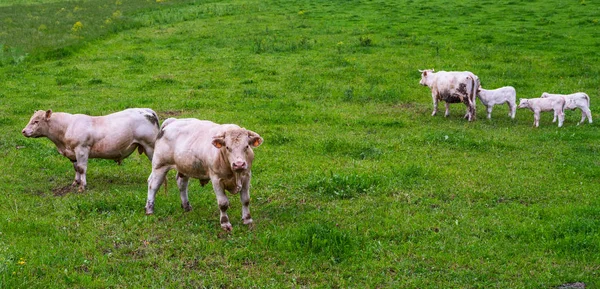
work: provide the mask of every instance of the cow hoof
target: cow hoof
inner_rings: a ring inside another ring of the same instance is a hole
[[[226,223],[222,223],[221,226],[222,229],[227,232],[231,232],[232,230],[232,225],[228,222]]]
[[[186,202],[186,204],[183,204],[181,205],[185,212],[188,212],[192,210],[192,206],[188,203],[190,202]]]
[[[81,193],[85,191],[85,187],[81,186],[78,188],[78,192]]]
[[[252,218],[250,218],[242,220],[244,225],[251,225],[253,222]]]
[[[152,204],[147,204],[145,208],[145,214],[148,215],[152,215],[154,212],[153,207],[155,206]]]
[[[436,114],[435,110],[431,115],[431,116],[435,116]]]

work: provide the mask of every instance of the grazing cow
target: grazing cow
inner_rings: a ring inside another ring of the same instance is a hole
[[[534,112],[534,126],[538,128],[539,124],[540,112],[545,111],[554,111],[554,118],[553,122],[555,122],[558,116],[558,127],[562,126],[564,119],[564,114],[565,98],[558,96],[549,96],[551,97],[544,98],[520,99],[520,102],[518,108],[528,108]]]
[[[445,116],[449,116],[449,103],[457,103],[461,102],[465,104],[467,108],[465,116],[469,121],[475,120],[476,112],[476,96],[480,83],[478,77],[472,73],[467,71],[463,72],[447,72],[443,71],[437,72],[433,70],[419,70],[422,74],[420,85],[427,86],[432,90],[433,108],[432,116],[436,115],[439,101],[445,101]]]
[[[148,158],[152,160],[154,145],[159,129],[159,119],[153,110],[145,108],[133,108],[103,116],[91,116],[80,114],[73,114],[39,110],[34,113],[26,127],[21,132],[26,137],[47,137],[55,144],[60,154],[70,159],[73,164],[76,174],[73,186],[79,185],[79,192],[84,191],[87,185],[86,176],[88,158],[112,159],[119,163],[126,158],[137,148],[139,153],[145,153]]]
[[[487,118],[491,120],[491,116],[492,110],[494,105],[499,105],[507,103],[509,110],[509,115],[513,120],[515,117],[517,107],[516,102],[516,90],[511,86],[506,86],[497,89],[491,90],[487,90],[480,87],[478,91],[478,96],[481,101],[487,109]]]
[[[225,189],[233,194],[240,192],[240,198],[242,205],[242,220],[244,224],[252,224],[249,208],[250,198],[249,191],[251,176],[251,167],[254,157],[253,148],[262,144],[263,139],[256,133],[233,124],[217,124],[210,121],[194,119],[179,119],[169,118],[163,123],[156,143],[154,157],[152,163],[152,172],[148,179],[148,198],[145,208],[148,215],[154,212],[155,195],[170,169],[177,169],[177,182],[180,193],[182,208],[187,211],[191,210],[188,198],[188,182],[190,177],[199,179],[202,187],[211,180],[220,210],[220,225],[226,231],[231,231],[232,227],[226,212],[229,206],[229,201],[225,193]]]
[[[584,122],[587,116],[589,123],[592,123],[592,117],[591,112],[589,107],[590,105],[590,101],[589,97],[586,93],[580,92],[575,93],[566,95],[558,94],[551,94],[544,92],[541,97],[544,98],[555,96],[559,96],[565,98],[566,103],[564,109],[573,110],[578,108],[582,111],[582,116],[581,120],[578,125]]]

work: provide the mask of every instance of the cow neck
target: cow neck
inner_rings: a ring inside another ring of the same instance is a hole
[[[71,115],[66,113],[53,113],[48,122],[48,133],[47,137],[54,143],[58,146],[64,146],[66,130],[71,122]]]

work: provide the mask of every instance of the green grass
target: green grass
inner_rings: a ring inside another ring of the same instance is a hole
[[[584,282],[587,289],[600,287],[599,127],[594,123],[576,126],[581,112],[566,112],[565,127],[557,128],[550,113],[543,113],[539,129],[532,128],[533,113],[518,109],[516,120],[509,119],[507,106],[495,107],[491,121],[485,120],[485,108],[478,102],[478,120],[470,124],[463,119],[464,105],[451,105],[451,117],[431,116],[430,89],[419,85],[419,69],[470,70],[479,76],[485,89],[513,85],[519,97],[538,97],[542,92],[567,93],[583,91],[590,95],[593,113],[599,111],[600,79],[598,4],[592,1],[286,1],[112,1],[20,1],[0,4],[0,84],[0,168],[0,288],[183,287],[280,288],[554,288],[564,283]],[[162,120],[171,117],[191,117],[241,125],[260,134],[266,142],[256,149],[251,194],[252,230],[242,224],[238,196],[230,195],[233,233],[222,233],[212,185],[190,184],[190,201],[195,210],[185,213],[180,207],[173,171],[170,175],[169,193],[158,193],[154,216],[145,216],[146,182],[151,169],[146,157],[134,154],[120,166],[105,160],[90,160],[86,193],[65,190],[74,177],[71,163],[59,155],[49,139],[25,139],[20,132],[36,108],[99,115],[130,107],[152,107]],[[84,27],[76,33],[71,28],[79,20]],[[118,9],[121,15],[106,23]]]

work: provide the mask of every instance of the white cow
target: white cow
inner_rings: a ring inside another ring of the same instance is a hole
[[[72,161],[76,174],[73,186],[79,185],[79,192],[84,191],[87,185],[86,176],[88,158],[112,159],[119,163],[128,156],[137,148],[140,154],[144,152],[150,160],[152,160],[154,145],[159,129],[159,118],[153,110],[146,108],[133,108],[103,116],[91,116],[80,114],[73,114],[39,110],[34,113],[26,127],[21,132],[26,137],[48,137],[57,147],[59,153]]]
[[[449,116],[449,103],[458,103],[462,102],[466,105],[467,109],[465,116],[469,121],[475,120],[476,112],[476,97],[477,91],[480,86],[479,78],[472,73],[467,71],[461,72],[445,72],[447,71],[434,72],[434,70],[419,70],[422,74],[420,85],[427,86],[432,90],[433,109],[432,116],[436,115],[438,107],[439,100],[445,101],[445,116]]]
[[[169,118],[163,124],[156,142],[151,174],[148,179],[148,197],[146,205],[146,214],[153,214],[154,208],[155,195],[164,180],[167,173],[170,169],[178,170],[177,179],[183,209],[187,211],[191,210],[188,198],[188,182],[190,177],[199,179],[202,187],[211,180],[220,210],[220,223],[222,228],[227,231],[231,231],[232,227],[226,212],[229,206],[229,201],[225,193],[225,189],[234,194],[240,191],[240,198],[242,205],[242,220],[244,224],[252,224],[249,208],[250,198],[249,192],[251,176],[251,168],[254,157],[253,148],[262,144],[263,139],[256,133],[233,124],[217,124],[209,121],[194,119],[179,119]]]
[[[506,103],[509,108],[509,115],[513,120],[515,117],[517,107],[516,102],[516,90],[511,86],[506,86],[497,89],[491,90],[487,90],[480,87],[478,91],[478,96],[481,101],[487,109],[487,118],[491,120],[491,116],[492,110],[494,105],[500,105]]]
[[[520,102],[518,108],[528,108],[534,112],[534,126],[538,128],[539,124],[540,112],[545,111],[554,111],[554,118],[553,122],[555,122],[558,116],[558,127],[562,126],[564,119],[564,114],[565,98],[558,96],[554,96],[552,97],[544,98],[520,99]]]
[[[565,98],[566,103],[564,109],[573,110],[578,108],[582,111],[582,116],[581,120],[578,125],[584,122],[587,116],[589,123],[592,123],[592,117],[590,109],[590,101],[589,97],[586,93],[580,92],[575,93],[566,95],[560,94],[552,94],[544,92],[541,97],[543,98],[559,96]]]

